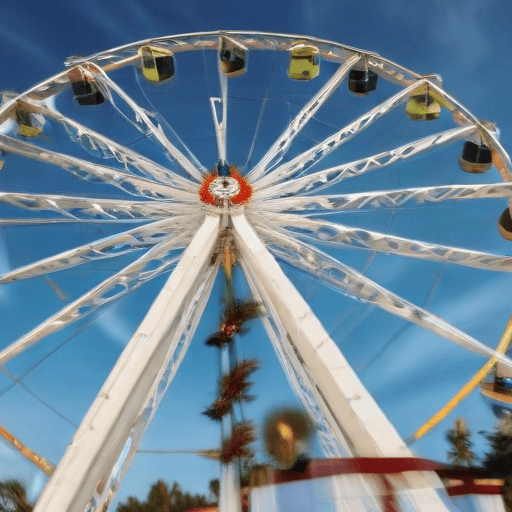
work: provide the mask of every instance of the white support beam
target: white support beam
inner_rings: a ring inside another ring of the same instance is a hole
[[[361,175],[378,168],[380,169],[410,158],[427,151],[432,150],[465,138],[475,133],[477,129],[472,125],[466,125],[450,129],[419,139],[396,148],[354,161],[326,169],[295,179],[277,184],[261,190],[255,190],[254,199],[258,200],[271,197],[310,194],[334,185],[345,179]]]
[[[258,215],[258,219],[264,226],[274,230],[280,230],[285,234],[294,234],[302,240],[315,242],[341,248],[355,248],[403,256],[411,258],[416,258],[487,270],[506,272],[512,272],[512,256],[507,256],[451,246],[432,244],[424,241],[389,235],[385,233],[352,227],[339,223],[307,218],[303,216],[290,214],[269,214],[262,212]]]
[[[276,310],[292,344],[307,368],[316,381],[317,391],[322,395],[332,411],[334,417],[346,435],[355,456],[380,457],[407,457],[412,455],[408,448],[388,419],[361,382],[340,351],[309,307],[286,276],[254,231],[244,215],[233,216],[233,231],[237,247],[244,262],[256,277]],[[411,491],[409,496],[417,511],[441,511],[448,510],[433,487],[442,485],[434,473],[421,473],[410,477],[405,473]]]
[[[170,186],[179,190],[193,192],[197,190],[196,183],[185,178],[165,167],[160,165],[128,148],[68,117],[43,105],[24,102],[23,104],[25,109],[36,112],[60,124],[67,133],[71,140],[81,145],[88,152],[92,151],[101,159],[110,158],[124,166],[126,172],[139,176],[143,176],[158,183]],[[5,151],[20,154],[25,154],[18,149],[23,146],[19,140],[13,138],[12,145],[17,143],[18,147],[9,148]],[[49,163],[61,164],[57,161],[49,160]],[[35,145],[34,148],[42,150]]]
[[[234,236],[242,258],[258,278],[268,297],[272,302],[292,342],[311,373],[317,380],[318,389],[333,409],[333,413],[338,423],[343,425],[356,456],[402,457],[410,455],[409,450],[394,428],[370,395],[308,305],[300,295],[256,234],[244,215],[233,216]]]
[[[157,121],[156,125],[146,111],[142,108],[116,83],[105,73],[101,67],[91,64],[90,68],[97,72],[96,79],[103,85],[114,108],[117,108],[112,97],[111,91],[117,94],[131,110],[133,114],[134,126],[144,133],[147,129],[161,145],[171,159],[177,162],[179,166],[189,173],[190,176],[201,182],[206,169],[202,166],[193,158],[199,165],[197,166],[169,140],[164,132],[163,126]]]
[[[117,168],[103,165],[69,155],[41,148],[33,144],[0,134],[0,148],[8,153],[14,153],[47,164],[53,164],[80,178],[94,179],[119,188],[128,194],[150,198],[172,199],[191,202],[197,202],[197,191],[189,191],[167,185],[154,180],[134,175],[130,173]]]
[[[155,219],[177,215],[192,215],[198,212],[197,204],[189,203],[185,204],[174,201],[142,200],[104,199],[100,198],[42,194],[37,194],[14,192],[0,192],[0,202],[29,211],[38,211],[55,212],[62,216],[62,220],[91,222],[98,221],[105,221]],[[512,187],[510,196],[512,196]]]
[[[221,93],[221,97],[210,97],[210,101],[215,129],[217,142],[219,161],[223,162],[227,162],[227,102],[228,82],[228,78],[226,74],[222,72],[220,60],[219,58],[218,65],[218,70]],[[221,109],[221,121],[219,121],[217,106],[220,102]]]
[[[354,55],[341,65],[320,90],[308,102],[299,112],[262,158],[248,174],[247,177],[252,183],[257,180],[268,171],[268,169],[277,163],[282,157],[295,138],[301,131],[308,122],[325,103],[343,81],[350,70],[361,58],[359,55]]]
[[[406,101],[412,91],[427,81],[421,80],[395,94],[342,128],[332,135],[278,167],[270,174],[260,179],[254,186],[256,190],[267,187],[274,182],[279,182],[293,178],[299,173],[304,174],[310,167],[366,129],[379,119]]]
[[[254,298],[259,302],[263,302],[266,310],[266,316],[262,318],[265,329],[291,387],[316,426],[324,456],[337,458],[350,455],[351,452],[340,427],[334,418],[328,406],[318,392],[312,378],[303,367],[292,346],[287,342],[287,334],[271,302],[260,285],[259,281],[242,260],[242,267]]]
[[[172,354],[176,360],[172,369],[173,376],[186,350],[186,344],[179,345],[194,329],[196,321],[185,322],[184,318],[193,308],[189,305],[198,301],[197,293],[206,294],[205,278],[219,231],[219,216],[207,216],[180,261],[122,354],[84,419],[37,503],[34,512],[79,512],[101,510],[101,500],[94,500],[93,496],[103,496],[110,490],[105,488],[117,468],[122,463],[124,451],[133,451],[135,441],[141,438],[139,430],[147,426],[143,412],[148,408],[148,397],[154,408],[158,398],[151,400],[152,395],[158,387]],[[175,354],[180,348],[182,353]],[[170,379],[167,375],[167,386]],[[110,486],[112,492],[116,489]]]

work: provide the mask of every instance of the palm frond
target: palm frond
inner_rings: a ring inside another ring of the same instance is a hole
[[[212,334],[205,340],[205,344],[209,346],[213,346],[219,348],[221,348],[232,341],[233,337],[226,334],[222,332],[217,332]]]
[[[225,415],[231,411],[232,407],[232,402],[223,398],[217,400],[208,408],[202,413],[214,421],[220,421]]]
[[[223,324],[234,325],[242,327],[244,323],[262,316],[262,310],[261,305],[259,302],[249,299],[235,299],[225,305],[223,318],[224,318]]]
[[[221,392],[222,398],[232,401],[248,401],[253,399],[253,396],[247,395],[247,391],[250,387],[253,384],[247,380],[248,376],[259,368],[259,364],[257,360],[253,359],[243,361],[233,368],[229,374],[223,377],[221,384]]]
[[[225,441],[222,445],[220,456],[220,460],[225,463],[228,463],[239,457],[250,458],[254,456],[254,452],[248,447],[249,444],[255,441],[254,426],[246,422],[234,427],[230,438]]]

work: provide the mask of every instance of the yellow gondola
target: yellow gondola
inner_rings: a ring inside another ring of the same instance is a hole
[[[222,37],[220,43],[219,58],[222,72],[229,77],[235,77],[244,74],[247,69],[247,63],[248,49],[230,38]]]
[[[319,73],[320,64],[319,63],[319,51],[316,47],[303,44],[299,44],[292,47],[290,57],[290,63],[288,71],[288,75],[295,80],[309,80],[315,78]]]
[[[439,118],[441,111],[441,105],[429,93],[429,88],[428,84],[423,84],[414,91],[406,105],[406,115],[413,120],[433,120]]]
[[[172,51],[157,47],[151,46],[144,46],[139,49],[139,53],[141,58],[142,71],[145,78],[149,81],[158,83],[161,82],[166,81],[174,77],[175,71],[174,55]]]
[[[44,123],[41,116],[37,116],[33,114],[19,105],[18,105],[16,109],[15,118],[18,125],[20,135],[24,137],[35,137],[42,133],[42,127]]]

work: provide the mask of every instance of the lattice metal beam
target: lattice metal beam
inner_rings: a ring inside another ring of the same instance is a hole
[[[251,181],[257,180],[264,174],[274,165],[280,160],[295,138],[314,115],[324,104],[343,81],[350,70],[360,59],[360,55],[354,55],[339,67],[338,69],[318,92],[299,112],[267,152],[249,173],[246,177]],[[274,178],[270,178],[271,183]]]
[[[412,455],[400,436],[368,392],[307,304],[287,278],[275,260],[258,237],[243,214],[233,216],[233,226],[235,241],[245,263],[258,278],[259,283],[268,295],[287,333],[290,342],[301,357],[303,364],[314,377],[318,392],[323,395],[336,420],[343,430],[354,454],[360,456],[408,457]],[[414,475],[414,483],[408,473],[403,474],[411,491],[405,491],[415,510],[427,512],[448,510],[433,487],[443,487],[435,473],[423,472]]]
[[[196,308],[198,301],[204,305],[211,283],[206,282],[211,257],[218,234],[219,217],[207,216],[182,258],[122,354],[84,419],[35,507],[34,512],[82,512],[86,510],[102,510],[102,500],[111,498],[116,489],[123,472],[123,464],[136,449],[136,445],[148,423],[144,410],[151,417],[162,393],[175,373],[187,347],[181,346],[181,351],[171,368],[174,353],[184,338],[190,339],[203,308]],[[186,320],[192,314],[193,320]]]
[[[313,173],[305,176],[275,185],[263,190],[255,191],[254,199],[268,198],[280,196],[299,195],[318,191],[335,184],[345,179],[364,174],[375,169],[386,167],[400,161],[405,160],[429,150],[463,139],[476,132],[476,127],[472,125],[466,125],[462,127],[454,128],[408,143],[397,148],[361,159]]]

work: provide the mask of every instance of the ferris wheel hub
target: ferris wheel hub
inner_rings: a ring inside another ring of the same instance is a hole
[[[199,190],[199,195],[202,202],[218,206],[228,199],[230,205],[238,205],[246,203],[252,195],[252,187],[243,176],[241,176],[235,166],[230,166],[229,171],[230,175],[222,175],[214,171],[204,177]]]
[[[227,177],[219,176],[212,181],[208,188],[209,192],[217,199],[228,199],[233,197],[240,193],[240,186],[239,181],[232,177]]]

